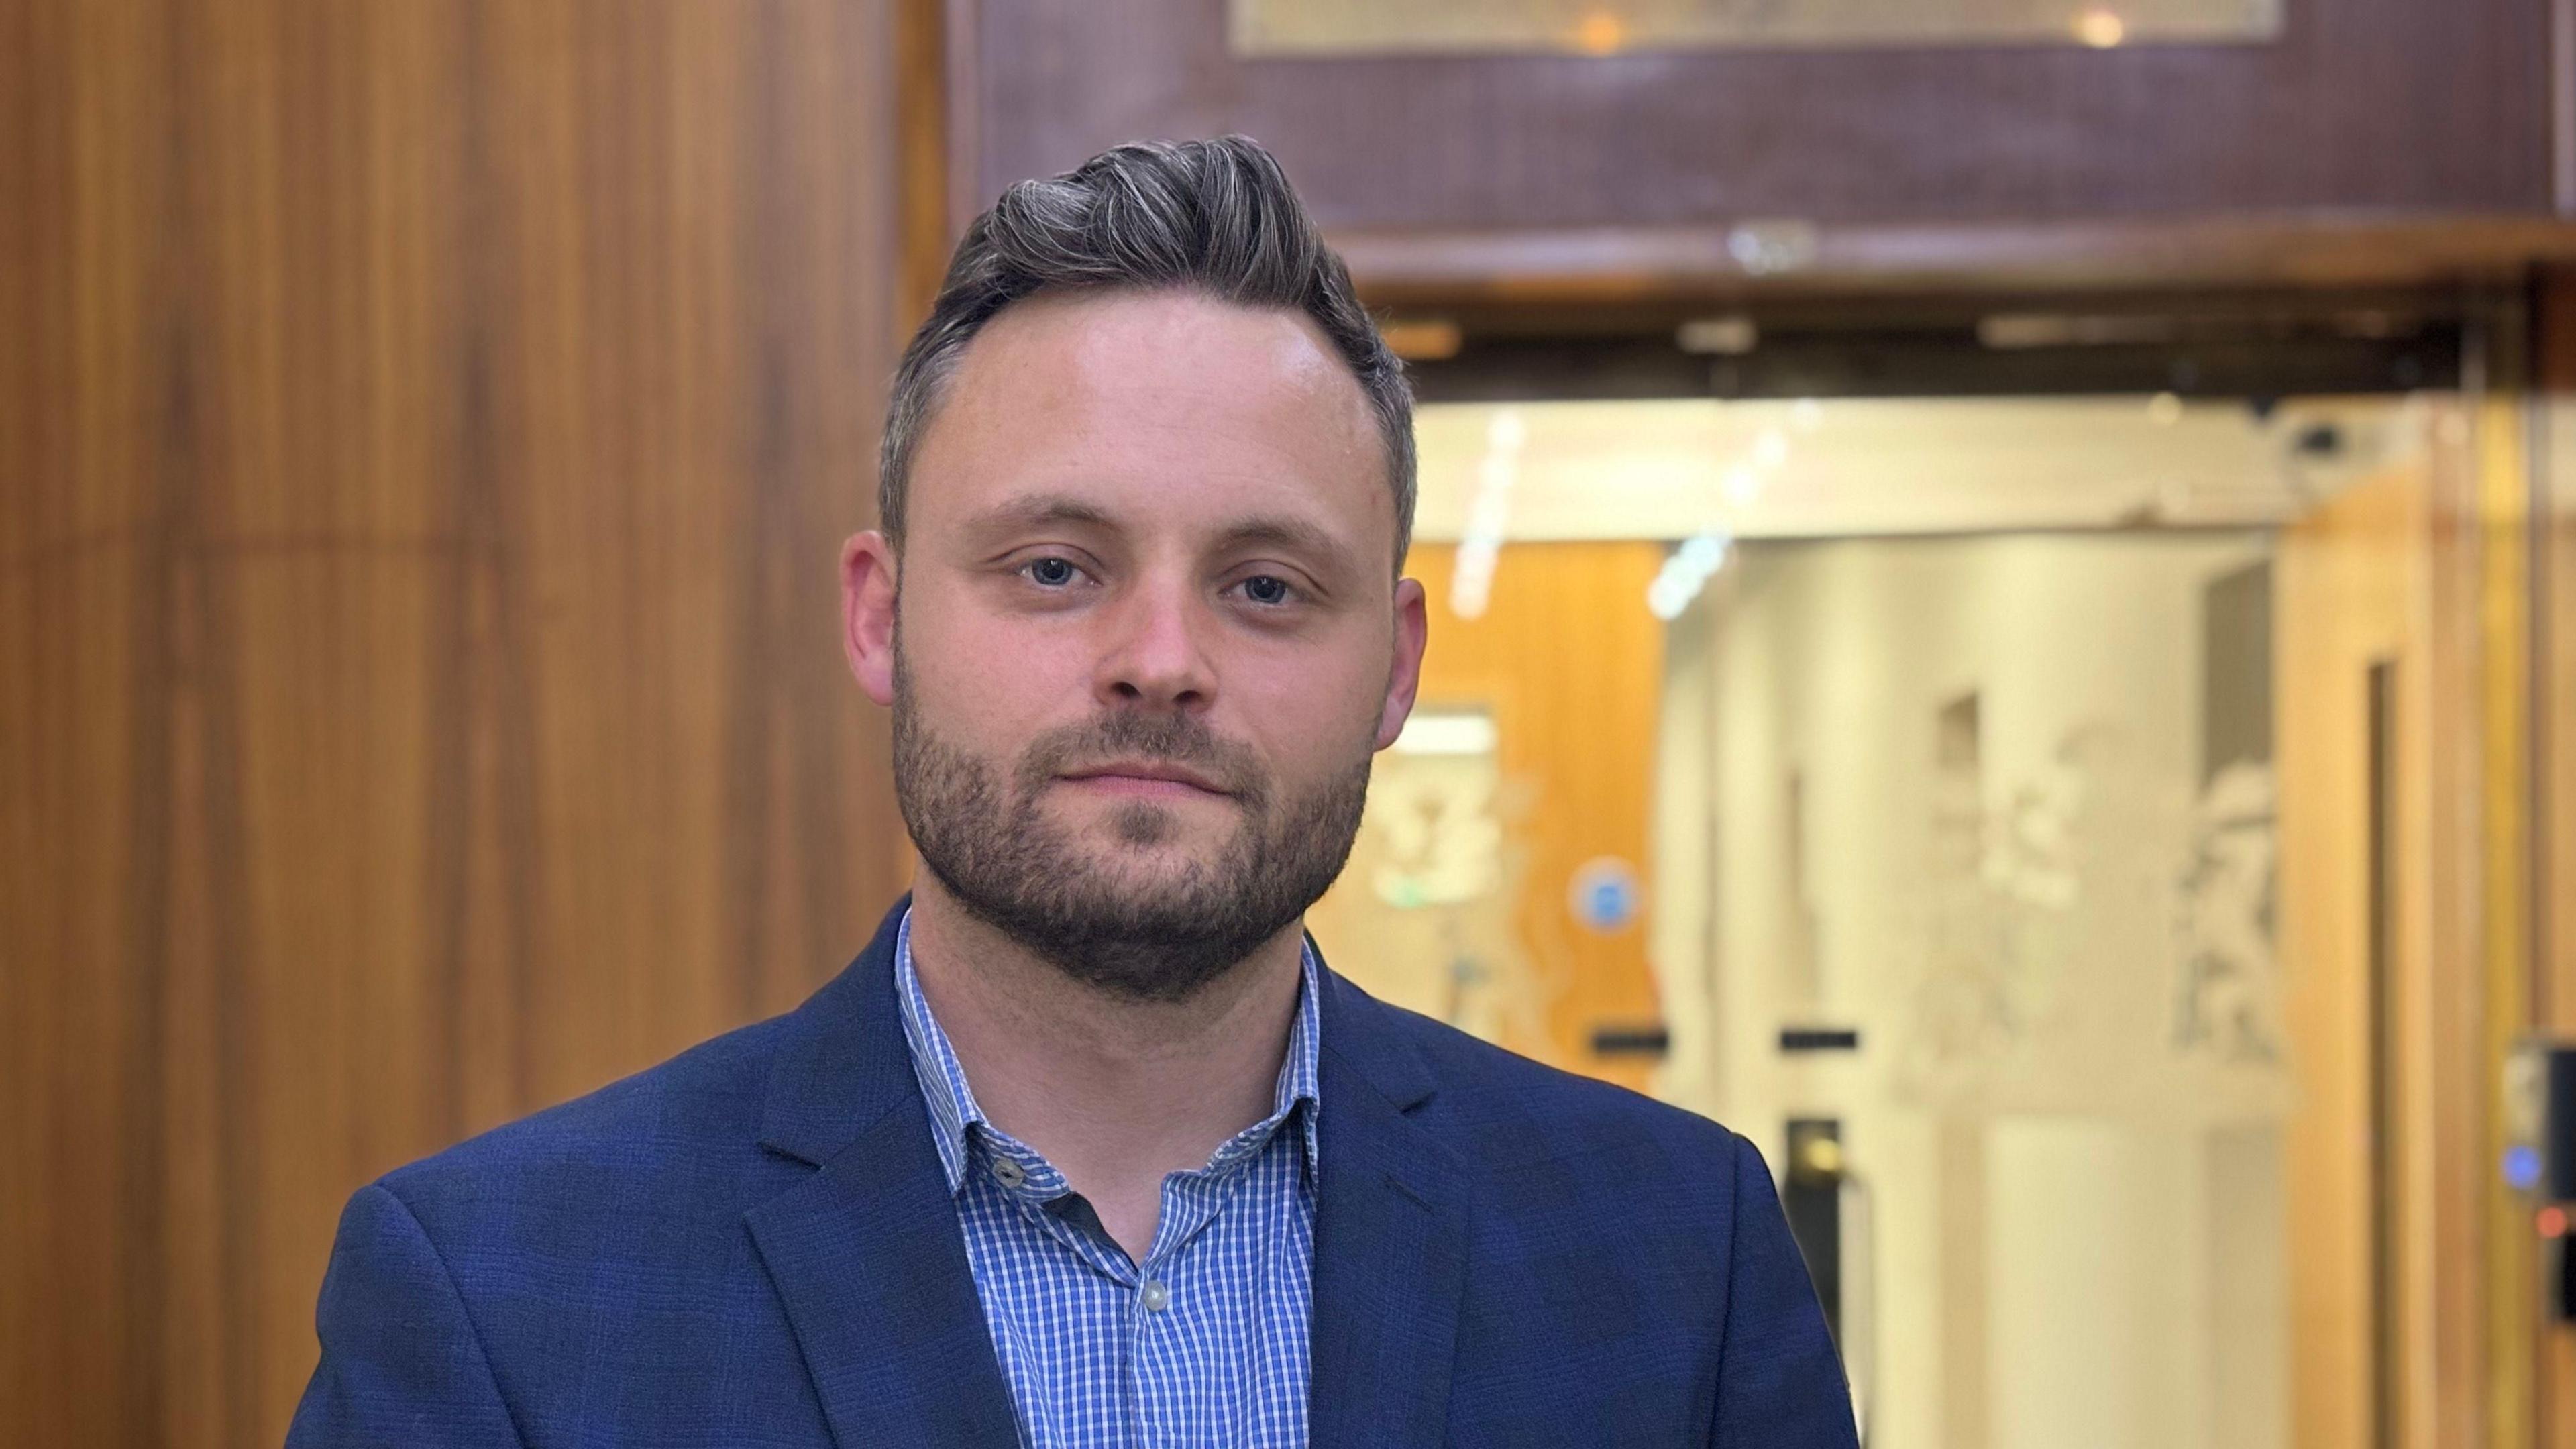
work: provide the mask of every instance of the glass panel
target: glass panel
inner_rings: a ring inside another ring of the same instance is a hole
[[[2267,40],[2280,33],[2280,0],[1233,0],[1232,31],[1236,52],[1253,55],[1339,55],[1421,51],[1564,51],[1597,55],[1637,49],[1779,46],[1860,47],[2016,42],[2103,46],[2143,41],[2206,43]]]
[[[2224,760],[2202,757],[2213,718],[2269,692],[2269,650],[2249,651],[2232,679],[2202,647],[2218,610],[2266,595],[2264,539],[2225,533],[1866,540],[1746,545],[1711,639],[1720,709],[1712,739],[1718,777],[1719,1100],[1737,1117],[1834,1116],[1873,1190],[1914,1210],[1882,1213],[1880,1391],[1927,1406],[1993,1445],[2207,1444],[2223,1422],[2247,1445],[2284,1442],[2279,1132],[2289,1099],[2270,920],[2275,842],[2269,733]],[[1781,1024],[1853,1026],[1866,1047],[1848,1060],[1780,1057],[1771,1040]]]
[[[2400,656],[2413,587],[2402,537],[2463,418],[2456,398],[2433,394],[2248,404],[2155,398],[1444,405],[1423,408],[1420,542],[1409,568],[1432,599],[1423,712],[1379,767],[1354,865],[1311,919],[1330,960],[1370,990],[1557,1064],[1631,1084],[1725,1121],[1765,1150],[1819,1277],[1878,1449],[2037,1449],[2068,1444],[2266,1449],[2365,1429],[2373,1415],[2370,1323],[2388,1298],[2370,1248],[2385,1232],[2351,1142],[2373,1140],[2371,904],[2366,852],[2371,671]],[[2282,860],[2302,849],[2313,863],[2295,911],[2284,901]],[[2290,1303],[2321,1284],[2335,1300],[2294,1326]],[[2307,750],[2286,788],[2282,731]]]

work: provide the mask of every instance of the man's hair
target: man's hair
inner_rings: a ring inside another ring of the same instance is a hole
[[[911,465],[945,383],[966,344],[1005,307],[1040,292],[1187,290],[1249,307],[1301,311],[1315,322],[1357,378],[1379,429],[1395,506],[1398,568],[1409,543],[1416,483],[1411,391],[1400,363],[1357,298],[1344,263],[1326,246],[1278,163],[1261,145],[1243,136],[1209,140],[1121,145],[1054,179],[1016,183],[967,228],[930,315],[911,340],[897,369],[880,453],[880,509],[883,531],[901,546]]]

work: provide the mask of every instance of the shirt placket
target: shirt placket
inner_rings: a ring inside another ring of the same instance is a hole
[[[1272,1341],[1305,1345],[1314,1137],[1315,961],[1309,952],[1288,1060],[1282,1063],[1274,1117],[1227,1142],[1200,1171],[1167,1175],[1160,1197],[1156,1239],[1139,1265],[1068,1197],[1070,1185],[1038,1154],[989,1127],[976,1107],[970,1087],[911,976],[908,916],[898,940],[898,969],[907,1036],[931,1111],[942,1161],[960,1195],[971,1263],[1021,1421],[1023,1443],[1043,1446],[1234,1443],[1260,1425],[1302,1425],[1306,1370],[1303,1353],[1274,1387],[1240,1381],[1241,1355]],[[1297,1214],[1296,1281],[1273,1284],[1275,1214]],[[1296,1443],[1294,1426],[1262,1442]],[[1266,1153],[1294,1155],[1293,1167]]]
[[[1124,1287],[1133,1288],[1135,1274],[1122,1253],[1082,1231],[1054,1210],[1053,1204],[1070,1192],[1070,1185],[1043,1157],[986,1127],[981,1127],[984,1168],[1021,1216],[1031,1226],[1075,1256],[1091,1270]]]
[[[1213,1442],[1225,1426],[1188,1420],[1187,1411],[1212,1403],[1208,1385],[1196,1379],[1223,1366],[1211,1364],[1209,1345],[1191,1340],[1206,1325],[1206,1307],[1193,1296],[1203,1290],[1210,1238],[1223,1231],[1220,1221],[1245,1182],[1250,1161],[1269,1144],[1271,1123],[1245,1132],[1220,1150],[1206,1170],[1168,1174],[1162,1187],[1156,1243],[1143,1268],[1134,1312],[1139,1442],[1155,1446]]]

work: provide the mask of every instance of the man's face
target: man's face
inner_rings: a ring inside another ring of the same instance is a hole
[[[925,865],[965,907],[1084,980],[1131,997],[1180,999],[1294,923],[1341,869],[1358,826],[1371,756],[1401,727],[1418,672],[1423,624],[1419,585],[1391,576],[1397,524],[1381,439],[1357,381],[1307,318],[1180,293],[1116,293],[1033,298],[1002,313],[964,349],[913,462],[887,693],[895,711],[897,794]]]

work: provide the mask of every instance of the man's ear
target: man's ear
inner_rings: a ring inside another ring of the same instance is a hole
[[[1398,580],[1394,593],[1395,623],[1394,658],[1374,745],[1380,751],[1391,745],[1401,731],[1416,701],[1427,638],[1427,611],[1424,587],[1412,577]]]
[[[898,565],[895,550],[881,531],[871,530],[852,535],[843,545],[840,566],[845,655],[852,672],[866,694],[880,706],[890,706],[894,697],[894,642]]]

